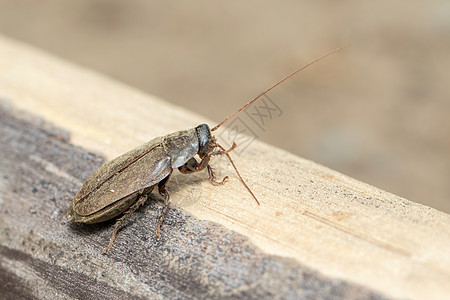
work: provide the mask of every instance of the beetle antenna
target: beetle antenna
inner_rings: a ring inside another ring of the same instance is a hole
[[[229,159],[231,164],[235,170],[240,180],[244,186],[249,192],[255,200],[259,206],[260,204],[256,197],[248,186],[243,179],[240,174],[238,170],[230,156],[227,150],[220,145],[218,144],[215,145],[220,148],[224,151],[224,153],[228,158]]]
[[[311,65],[345,48],[349,46],[348,44],[343,46],[342,46],[326,54],[319,57],[298,69],[275,84],[269,88],[252,100],[247,103],[239,109],[227,117],[220,123],[213,128],[212,127],[211,131],[215,131],[216,130],[220,127],[226,122],[233,117],[250,105],[267,93],[290,78]]]

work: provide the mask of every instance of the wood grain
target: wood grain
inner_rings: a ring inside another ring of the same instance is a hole
[[[259,296],[268,296],[277,288],[281,293],[313,291],[332,297],[334,291],[342,298],[379,297],[443,299],[450,297],[450,216],[428,207],[414,203],[268,145],[255,141],[233,157],[243,176],[262,204],[258,207],[237,179],[226,160],[214,159],[212,163],[221,176],[230,175],[230,181],[223,187],[214,187],[208,182],[206,173],[191,175],[176,174],[168,186],[172,201],[168,223],[163,228],[163,241],[159,248],[153,239],[154,225],[159,205],[148,205],[140,211],[132,224],[121,231],[109,257],[99,254],[111,231],[111,223],[89,226],[70,226],[64,223],[68,201],[62,198],[73,196],[79,186],[102,161],[101,156],[108,160],[152,138],[205,123],[215,125],[211,121],[129,87],[5,38],[0,38],[0,96],[4,112],[2,119],[15,119],[1,128],[17,129],[4,143],[2,161],[0,237],[1,247],[1,267],[17,281],[26,279],[28,292],[39,299],[66,286],[54,278],[25,275],[31,267],[41,266],[42,273],[65,272],[68,278],[88,278],[93,282],[104,284],[104,290],[113,289],[134,297],[178,296],[187,298],[201,295],[244,296],[243,291]],[[192,277],[203,294],[194,294],[195,286],[190,285],[186,294],[180,293],[185,288],[179,282],[189,285]],[[306,274],[313,274],[309,283],[320,282],[314,288],[298,283]],[[40,141],[37,132],[42,133],[50,142],[35,149],[30,146]],[[282,274],[296,278],[296,284],[281,285]],[[55,284],[42,292],[36,287],[49,280]],[[266,278],[270,284],[265,290],[249,288],[261,285]],[[81,287],[74,287],[64,297],[73,298]],[[154,281],[162,278],[161,291],[151,287]],[[244,259],[246,251],[256,258],[249,263]],[[59,142],[57,154],[47,145]],[[160,274],[148,280],[149,269]],[[34,132],[24,141],[19,139],[28,132]],[[205,270],[216,270],[210,278]],[[234,276],[241,280],[232,287]],[[217,137],[226,137],[226,131],[221,131]],[[174,276],[176,284],[166,278]],[[242,269],[245,274],[231,273]],[[29,128],[17,135],[21,128]]]

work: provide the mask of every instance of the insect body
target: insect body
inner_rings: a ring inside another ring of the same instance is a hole
[[[108,220],[121,214],[130,208],[116,224],[110,243],[102,252],[106,253],[111,248],[118,230],[139,206],[144,203],[148,195],[157,184],[159,192],[164,198],[164,204],[163,211],[158,220],[156,235],[159,240],[160,230],[169,201],[169,195],[165,186],[173,170],[177,168],[184,174],[200,171],[207,167],[211,183],[221,185],[226,181],[227,177],[218,183],[209,162],[211,157],[217,155],[227,155],[235,146],[228,150],[217,144],[207,124],[202,124],[192,129],[176,132],[163,137],[158,137],[122,155],[100,167],[83,185],[72,201],[67,214],[69,222],[97,223]],[[200,163],[193,157],[197,154],[201,157]]]
[[[215,185],[221,185],[225,183],[227,176],[218,182],[209,163],[211,156],[223,155],[227,156],[241,181],[259,205],[258,201],[250,189],[245,183],[228,153],[235,148],[236,144],[227,150],[217,143],[215,137],[210,133],[220,127],[224,123],[278,85],[310,65],[340,50],[342,47],[323,56],[304,66],[277,83],[260,95],[243,106],[212,129],[207,124],[201,124],[194,128],[173,133],[163,137],[156,138],[118,157],[102,166],[84,182],[80,190],[73,199],[69,207],[67,215],[69,221],[73,222],[92,223],[102,222],[113,218],[123,213],[122,217],[117,220],[109,245],[101,252],[106,253],[111,249],[117,233],[120,228],[131,216],[139,206],[143,205],[149,195],[157,185],[159,193],[164,197],[164,205],[157,222],[156,233],[156,238],[160,239],[160,231],[169,203],[169,194],[166,188],[166,184],[174,169],[178,168],[181,173],[187,174],[207,169],[211,183]],[[200,161],[195,158],[197,154]]]

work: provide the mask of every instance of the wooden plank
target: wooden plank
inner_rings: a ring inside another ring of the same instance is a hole
[[[450,217],[446,214],[385,192],[316,164],[257,141],[234,156],[236,163],[262,204],[258,208],[224,159],[214,159],[213,164],[222,176],[231,175],[225,187],[214,187],[208,182],[206,174],[186,175],[176,174],[168,186],[172,199],[172,204],[160,243],[154,240],[155,219],[161,206],[159,201],[150,201],[119,234],[116,243],[107,257],[99,253],[109,238],[112,222],[96,225],[69,225],[64,223],[68,197],[72,197],[83,180],[105,160],[110,159],[152,138],[202,123],[215,124],[209,120],[86,70],[77,67],[5,38],[0,38],[0,96],[2,104],[1,126],[0,229],[1,282],[23,287],[20,291],[31,297],[45,298],[56,293],[63,298],[80,298],[92,293],[93,297],[172,297],[190,298],[218,296],[227,297],[277,297],[370,298],[393,297],[441,299],[450,297]],[[223,130],[219,137],[227,137]]]

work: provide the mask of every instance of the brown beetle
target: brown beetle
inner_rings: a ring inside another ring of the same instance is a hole
[[[201,124],[194,128],[177,132],[161,137],[156,138],[118,157],[102,166],[84,182],[80,190],[72,200],[67,213],[68,220],[72,222],[93,223],[103,222],[124,213],[122,217],[116,222],[109,244],[101,252],[106,253],[111,249],[118,231],[122,225],[126,222],[139,206],[143,205],[151,191],[157,186],[159,192],[164,198],[164,205],[157,222],[156,233],[156,238],[160,239],[160,231],[169,203],[169,194],[166,188],[166,184],[174,169],[186,174],[196,172],[207,168],[210,182],[215,185],[221,185],[225,183],[227,176],[218,182],[209,163],[211,156],[223,155],[227,156],[241,181],[259,205],[258,201],[240,175],[228,153],[236,147],[235,143],[228,151],[217,143],[211,132],[216,130],[231,118],[264,95],[283,82],[314,63],[344,48],[341,47],[331,52],[322,56],[300,68],[277,83],[233,113],[212,129],[207,124]],[[195,155],[199,155],[200,163],[195,159]]]

